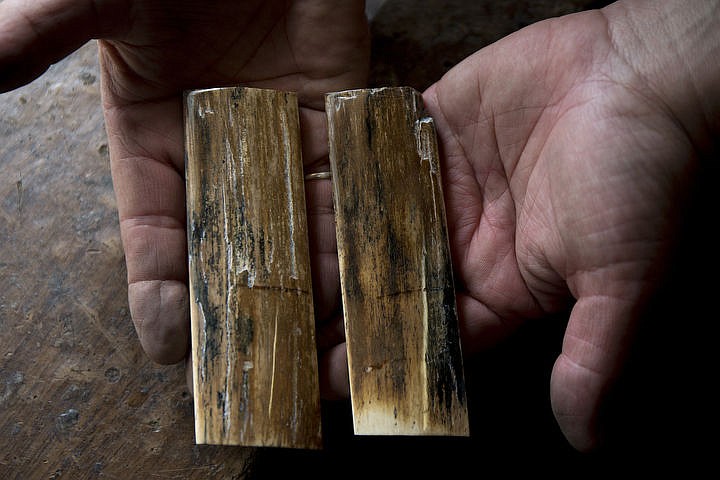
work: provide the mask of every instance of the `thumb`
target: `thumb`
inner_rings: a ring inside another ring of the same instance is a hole
[[[580,452],[594,450],[602,441],[603,432],[599,420],[602,407],[620,372],[621,367],[628,354],[631,335],[638,317],[638,302],[621,295],[597,295],[581,296],[573,308],[564,337],[562,351],[555,364],[552,372],[550,390],[552,407],[556,420],[569,443]]]
[[[63,58],[93,38],[106,37],[118,32],[124,25],[123,19],[128,18],[129,2],[118,0],[87,0],[83,1],[69,0],[0,0],[0,93],[11,90],[30,82],[39,76],[52,64]]]

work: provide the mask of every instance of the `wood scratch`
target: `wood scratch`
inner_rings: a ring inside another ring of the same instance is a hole
[[[185,468],[171,469],[161,470],[155,473],[149,474],[153,477],[162,478],[179,478],[177,474],[185,473],[189,473],[195,471],[208,470],[212,470],[216,465],[204,465],[206,466],[189,467]]]
[[[18,196],[18,212],[20,213],[22,212],[23,198],[23,187],[22,174],[19,179],[16,183],[17,192]]]
[[[97,319],[97,312],[86,305],[79,300],[75,300],[74,303],[80,307],[86,314],[90,320],[91,323],[103,336],[114,348],[118,356],[122,358],[126,365],[130,365],[131,363],[129,359],[124,355],[121,343],[115,338],[109,335]]]
[[[111,480],[119,479],[121,477],[114,476],[116,475],[105,473],[107,472],[102,471],[100,474],[100,476],[107,478]]]

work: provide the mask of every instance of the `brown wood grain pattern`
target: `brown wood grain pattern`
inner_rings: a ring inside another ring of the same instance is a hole
[[[434,122],[424,114],[421,95],[412,88],[397,87],[336,92],[326,96],[333,189],[336,214],[338,250],[344,310],[355,434],[440,435],[468,436],[467,406],[455,295]]]
[[[219,88],[188,92],[186,103],[186,173],[193,370],[197,443],[308,448],[321,448],[320,406],[307,225],[297,99],[295,94],[254,88]]]

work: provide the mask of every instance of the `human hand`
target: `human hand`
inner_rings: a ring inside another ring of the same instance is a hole
[[[550,390],[553,412],[568,441],[579,450],[591,450],[602,438],[598,416],[628,353],[645,302],[658,287],[674,240],[685,189],[713,129],[708,112],[718,111],[718,87],[706,87],[716,75],[701,79],[679,61],[694,40],[685,27],[674,32],[666,16],[688,26],[681,10],[689,7],[676,2],[653,21],[652,5],[641,2],[620,2],[604,10],[574,15],[531,26],[483,50],[465,61],[425,93],[428,110],[435,117],[444,153],[444,178],[451,246],[460,287],[458,302],[466,350],[482,348],[511,333],[522,322],[572,307],[560,354],[553,368]],[[696,61],[718,65],[718,35],[697,39]],[[695,29],[714,19],[717,31],[717,15],[705,10],[688,21]],[[665,50],[667,38],[678,38],[679,51]]]
[[[366,80],[369,51],[368,31],[362,1],[335,2],[328,0],[277,1],[109,0],[86,2],[67,0],[20,1],[6,0],[0,3],[0,92],[20,86],[41,74],[47,67],[91,39],[98,37],[103,101],[114,186],[127,265],[129,306],[143,348],[155,362],[176,363],[187,354],[189,333],[182,108],[182,91],[195,88],[244,85],[299,92],[304,161],[307,171],[326,170],[327,143],[323,93],[362,86]],[[309,182],[306,189],[317,316],[322,324],[339,306],[339,285],[330,189],[327,182]]]
[[[605,9],[558,18],[530,26],[482,50],[462,62],[424,93],[425,105],[436,122],[441,148],[444,190],[451,248],[458,285],[458,304],[464,353],[471,353],[497,343],[526,321],[571,309],[561,352],[552,371],[550,390],[553,412],[569,443],[583,452],[596,447],[602,438],[598,415],[626,359],[645,303],[659,286],[665,264],[673,244],[684,192],[718,122],[719,100],[717,64],[720,41],[718,34],[718,2],[662,2],[629,1],[617,3]],[[333,369],[337,393],[346,388],[342,378],[345,366],[338,362]]]

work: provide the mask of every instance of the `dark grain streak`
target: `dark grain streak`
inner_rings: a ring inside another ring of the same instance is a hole
[[[260,89],[224,88],[190,92],[186,104],[186,163],[189,258],[195,390],[196,439],[197,443],[282,446],[300,448],[320,448],[319,391],[314,333],[314,317],[299,129],[298,103],[294,94]]]
[[[407,88],[341,91],[327,96],[326,110],[330,127],[330,157],[333,174],[333,184],[351,389],[356,433],[387,434],[432,434],[467,435],[467,411],[455,296],[434,130],[423,110],[419,93]]]

